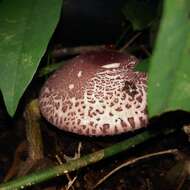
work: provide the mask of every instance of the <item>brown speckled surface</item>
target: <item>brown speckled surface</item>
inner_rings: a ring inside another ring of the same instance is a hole
[[[137,61],[136,57],[114,51],[98,51],[96,52],[90,52],[77,56],[66,63],[47,80],[41,91],[39,101],[42,114],[49,122],[61,129],[80,134],[87,135],[95,135],[95,136],[119,134],[125,132],[137,129],[145,126],[147,122],[146,103],[146,85],[147,77],[145,73],[135,72],[132,70]]]

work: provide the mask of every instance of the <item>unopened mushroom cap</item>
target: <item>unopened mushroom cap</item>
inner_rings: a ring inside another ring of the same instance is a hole
[[[51,123],[61,129],[83,135],[96,136],[113,135],[135,130],[146,126],[148,120],[146,108],[147,104],[146,99],[147,77],[145,73],[132,71],[138,60],[133,56],[115,51],[100,51],[88,52],[80,55],[68,61],[47,80],[41,91],[39,99],[40,109],[43,116]]]

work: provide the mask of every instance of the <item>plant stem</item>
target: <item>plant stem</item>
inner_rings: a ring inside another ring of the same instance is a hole
[[[70,161],[66,163],[61,165],[57,165],[53,167],[47,168],[49,169],[40,170],[26,176],[21,177],[12,181],[4,183],[0,185],[0,190],[9,190],[22,188],[29,186],[39,183],[54,177],[73,171],[91,164],[99,161],[106,158],[114,155],[125,150],[127,150],[152,138],[162,134],[166,135],[171,133],[175,131],[177,129],[165,129],[163,132],[162,130],[158,132],[154,131],[148,131],[148,130],[137,135],[129,139],[123,141],[119,143],[113,145],[109,147],[90,154],[84,156],[78,159]]]
[[[39,119],[40,121],[40,113],[37,99],[33,100],[27,105],[25,112],[26,128],[26,136],[29,146],[29,159],[36,160],[44,159],[42,158],[44,157],[43,150],[43,145],[41,133]]]

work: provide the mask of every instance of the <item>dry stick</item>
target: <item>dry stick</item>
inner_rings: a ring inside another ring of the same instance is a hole
[[[71,186],[72,189],[75,189],[73,185],[77,178],[77,176],[76,176],[71,180],[73,181],[69,181],[68,186],[67,185],[66,190],[69,190]]]
[[[181,177],[181,180],[179,184],[177,185],[176,190],[181,190],[187,177],[187,174],[184,170]]]
[[[81,46],[77,47],[63,48],[53,50],[52,55],[53,58],[56,58],[64,56],[73,55],[83,53],[89,51],[94,51],[102,49],[106,48],[105,47],[105,45],[97,45],[95,46]]]
[[[86,166],[97,162],[101,160],[117,154],[125,150],[127,150],[136,146],[137,145],[142,143],[159,135],[165,135],[173,133],[177,129],[173,129],[169,128],[171,129],[167,129],[156,131],[150,131],[148,130],[137,135],[131,138],[115,144],[110,147],[106,148],[90,154],[84,156],[78,159],[74,160],[72,160],[62,165],[58,165],[51,167],[47,169],[39,170],[30,174],[29,175],[18,178],[9,182],[4,183],[0,185],[0,190],[10,190],[14,189],[23,188],[39,183],[57,176],[59,176],[69,172],[74,171]]]
[[[144,45],[141,45],[140,47],[147,56],[150,57],[151,55],[151,54]]]
[[[124,167],[128,166],[137,162],[144,159],[150,158],[156,156],[168,154],[172,154],[176,155],[179,151],[176,149],[170,149],[168,150],[162,151],[154,153],[152,153],[138,157],[130,160],[124,163],[117,167],[113,170],[110,172],[100,180],[98,182],[92,189],[94,189],[104,182],[106,180],[112,175],[116,172]]]
[[[69,174],[67,173],[65,174],[69,182],[68,181],[68,185],[66,189],[68,190],[68,189],[72,188],[72,190],[76,189],[73,187],[73,185],[74,181],[75,183],[76,178],[75,176],[72,180]],[[57,155],[55,156],[57,160],[60,165],[64,163],[62,162],[61,158]]]
[[[146,178],[146,182],[147,186],[146,184],[148,190],[151,190],[152,189],[150,183],[150,179],[148,178]]]
[[[27,150],[27,144],[25,140],[23,143],[22,141],[21,145],[20,143],[16,149],[14,156],[14,159],[11,166],[6,174],[6,176],[5,176],[3,181],[5,182],[11,179],[12,177],[16,176],[17,172],[18,172],[21,161],[20,156],[21,158],[21,153],[25,150]]]
[[[119,51],[122,52],[130,46],[142,33],[143,32],[139,32],[131,38]]]
[[[74,157],[71,157],[64,154],[64,158],[66,161],[67,162],[71,160],[73,160],[77,159],[81,157],[80,155],[81,153],[82,144],[80,141],[78,144],[77,153],[76,151]]]

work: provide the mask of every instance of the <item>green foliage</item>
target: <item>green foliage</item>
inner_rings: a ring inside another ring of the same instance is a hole
[[[124,13],[125,18],[131,22],[134,30],[141,30],[145,28],[151,24],[159,15],[159,4],[162,1],[158,0],[127,0],[125,6],[123,10],[123,15]]]
[[[7,109],[10,115],[14,115],[16,109],[20,98],[28,85],[32,79],[33,76],[36,71],[41,58],[46,50],[49,40],[51,37],[59,18],[62,0],[32,0],[28,1],[22,0],[7,0],[5,1],[0,1],[0,69],[0,88],[2,92]]]
[[[39,77],[42,77],[51,73],[56,70],[63,65],[63,62],[61,62],[54,64],[50,64],[40,70],[38,74]]]
[[[31,80],[46,49],[52,34],[58,21],[61,7],[62,0],[29,0],[31,1],[18,0],[10,1],[12,0],[0,1],[0,87],[8,111],[10,115],[14,115],[16,109],[20,98]],[[150,116],[160,114],[167,111],[179,109],[190,110],[190,62],[190,0],[165,0],[163,6],[164,8],[160,28],[153,53],[153,56],[149,59],[145,60],[146,64],[140,63],[136,69],[142,71],[149,72],[148,91],[148,108]],[[128,0],[124,9],[126,18],[131,21],[134,29],[142,29],[147,27],[159,14],[160,0],[153,1],[149,0]]]
[[[148,59],[145,59],[141,61],[140,62],[140,63],[135,66],[135,70],[138,71],[144,72],[148,72],[148,71],[150,64],[150,58],[146,58]]]
[[[159,33],[150,66],[149,74],[148,91],[148,108],[150,116],[156,115],[166,111],[181,109],[185,110],[190,111],[190,15],[190,0],[165,0],[164,5],[164,11]]]

